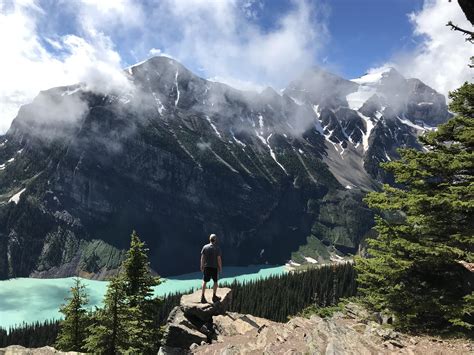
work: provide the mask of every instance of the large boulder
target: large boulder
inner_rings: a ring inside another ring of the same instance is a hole
[[[231,302],[231,289],[227,288],[219,288],[216,295],[222,299],[220,301],[212,303],[201,303],[201,290],[195,292],[191,294],[182,296],[179,306],[175,307],[170,314],[168,318],[164,333],[164,346],[161,350],[162,353],[170,353],[170,351],[188,350],[194,344],[200,344],[210,342],[217,337],[213,321],[213,317],[226,314]],[[209,298],[210,300],[210,291],[207,291]]]
[[[201,331],[205,325],[203,324],[200,326],[194,322],[194,323],[187,319],[183,311],[180,307],[175,307],[170,314],[168,318],[168,322],[166,330],[166,344],[170,347],[187,348],[194,343],[199,344],[203,342],[207,342],[208,340],[207,334]]]

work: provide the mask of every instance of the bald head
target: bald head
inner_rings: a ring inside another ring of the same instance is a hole
[[[211,234],[209,237],[209,241],[213,244],[217,241],[217,236],[215,234]]]

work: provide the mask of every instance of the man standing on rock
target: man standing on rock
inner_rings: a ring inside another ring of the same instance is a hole
[[[201,303],[207,303],[205,296],[206,284],[210,281],[211,277],[213,281],[213,294],[212,301],[215,302],[220,301],[220,298],[216,294],[218,286],[218,275],[222,270],[222,257],[221,251],[217,243],[217,237],[215,234],[211,234],[209,238],[210,243],[205,245],[202,249],[201,254],[201,258],[200,267],[203,274],[202,292]]]

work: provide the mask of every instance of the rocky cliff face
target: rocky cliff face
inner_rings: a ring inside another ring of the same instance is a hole
[[[231,289],[227,288],[219,288],[217,294],[222,300],[214,303],[201,303],[201,290],[197,291],[191,294],[182,296],[180,301],[180,305],[173,309],[168,317],[163,333],[163,346],[162,353],[166,348],[168,353],[172,348],[175,351],[186,351],[193,346],[209,343],[217,339],[218,332],[215,321],[226,314],[231,302],[232,294]]]
[[[47,277],[80,274],[91,277],[104,276],[119,265],[132,229],[136,229],[149,248],[153,268],[163,275],[184,273],[197,269],[200,248],[210,233],[219,234],[227,265],[244,265],[252,263],[282,263],[310,237],[315,237],[323,250],[315,256],[323,259],[327,248],[334,253],[356,253],[360,241],[371,227],[372,215],[361,202],[364,192],[387,178],[377,164],[397,156],[395,149],[401,146],[417,146],[416,136],[427,128],[422,126],[445,120],[448,115],[443,97],[417,80],[406,80],[393,70],[374,77],[348,81],[320,70],[309,71],[280,94],[269,88],[260,93],[239,91],[228,86],[199,78],[173,59],[157,57],[126,70],[133,89],[123,94],[97,95],[78,85],[45,90],[30,104],[22,107],[7,134],[0,139],[0,277],[31,276]],[[408,88],[401,97],[396,89],[397,85]]]

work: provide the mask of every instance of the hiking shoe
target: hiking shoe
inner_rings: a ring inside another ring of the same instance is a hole
[[[215,302],[217,302],[221,300],[221,298],[215,295],[212,297],[212,301]]]
[[[205,297],[203,295],[201,298],[201,303],[208,303]]]

